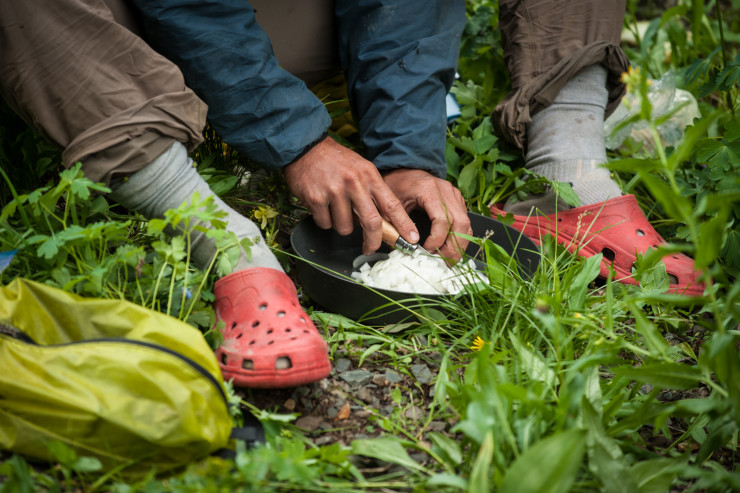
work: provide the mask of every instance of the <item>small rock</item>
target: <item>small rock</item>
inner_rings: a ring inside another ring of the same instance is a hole
[[[424,412],[417,406],[411,406],[404,411],[403,416],[414,421],[418,421],[424,418]]]
[[[387,385],[388,382],[383,374],[374,374],[372,380],[373,384],[377,385],[378,386],[382,386]]]
[[[328,418],[333,419],[334,419],[337,417],[338,413],[337,409],[334,407],[329,407],[326,412]]]
[[[381,409],[381,413],[385,416],[389,416],[394,412],[395,408],[396,407],[392,406],[388,405],[390,406],[385,406]]]
[[[415,364],[410,366],[410,369],[413,375],[419,383],[425,385],[430,383],[434,377],[427,365],[423,364]]]
[[[328,435],[324,435],[322,436],[317,438],[314,442],[315,445],[320,446],[326,445],[334,441],[332,437]]]
[[[373,397],[370,391],[365,387],[363,387],[359,389],[360,390],[356,393],[356,397],[362,401],[366,403],[370,403],[372,401],[372,397]]]
[[[403,377],[398,373],[392,370],[388,369],[385,373],[385,380],[386,380],[391,384],[396,384],[402,381]]]
[[[289,411],[293,411],[296,407],[296,402],[291,398],[289,398],[283,403],[283,407]]]
[[[336,416],[336,419],[345,419],[349,418],[351,414],[350,405],[349,403],[345,403],[345,405],[341,407]]]
[[[367,410],[363,409],[354,412],[355,417],[360,419],[364,419],[371,415],[371,412]]]
[[[304,429],[308,431],[313,431],[317,429],[323,420],[321,417],[315,416],[303,416],[296,421],[295,425],[300,428]]]
[[[361,386],[366,384],[371,381],[373,376],[371,372],[364,370],[356,369],[358,370],[353,370],[344,372],[340,374],[340,378],[352,386]]]
[[[304,409],[310,412],[315,408],[313,400],[310,399],[305,397],[301,397],[300,401]]]
[[[337,373],[339,373],[347,371],[351,366],[351,362],[349,359],[345,358],[338,358],[335,363],[334,367]]]
[[[431,421],[428,426],[427,429],[429,431],[433,431],[440,432],[445,430],[446,426],[446,424],[442,421]]]

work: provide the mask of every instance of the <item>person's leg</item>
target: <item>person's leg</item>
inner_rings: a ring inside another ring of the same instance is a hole
[[[66,166],[80,161],[87,178],[112,184],[113,198],[151,218],[163,215],[168,208],[179,206],[198,190],[202,197],[214,195],[187,156],[186,146],[192,149],[200,142],[207,107],[185,86],[181,72],[129,30],[117,24],[103,0],[55,0],[42,7],[19,2],[0,11],[0,90],[13,109],[63,149]],[[238,385],[256,387],[292,386],[319,380],[330,373],[326,344],[299,304],[294,285],[262,240],[252,251],[252,257],[243,254],[234,272],[218,280],[214,289],[216,315],[224,324],[224,342],[216,352],[225,378],[234,378]],[[228,213],[229,229],[241,237],[261,236],[257,227],[214,197],[218,206]],[[203,266],[214,254],[214,244],[202,234],[196,234],[194,258]]]
[[[608,170],[598,167],[606,162],[603,127],[607,105],[622,95],[621,87],[614,82],[616,77],[628,67],[618,47],[624,13],[624,2],[579,0],[554,6],[553,2],[540,0],[501,1],[501,26],[507,64],[510,70],[513,89],[512,94],[496,111],[502,129],[507,137],[525,150],[525,166],[536,174],[552,180],[570,183],[584,206],[622,195],[619,187],[610,179]],[[534,209],[535,213],[549,214],[565,206],[552,191],[541,196],[531,197],[523,202],[509,201],[504,209],[515,214],[528,214]]]
[[[525,165],[534,172],[553,180],[571,183],[583,206],[572,209],[551,192],[516,203],[510,200],[503,209],[514,214],[514,226],[538,242],[547,234],[551,234],[570,250],[584,256],[602,254],[601,276],[606,276],[613,267],[620,282],[635,284],[631,271],[637,255],[665,242],[646,220],[633,195],[623,196],[606,169],[598,167],[607,161],[604,145],[603,121],[615,108],[625,90],[618,78],[628,69],[628,60],[619,46],[625,2],[608,0],[578,0],[571,2],[554,2],[550,0],[501,0],[500,20],[506,62],[512,79],[512,91],[494,111],[493,122],[498,132],[508,141],[525,150]],[[663,258],[672,291],[696,295],[703,293],[693,261],[684,255],[676,254]],[[494,206],[493,214],[505,214]]]
[[[608,95],[605,85],[607,70],[599,64],[586,67],[573,77],[560,91],[550,106],[533,115],[527,130],[527,150],[525,158],[526,166],[535,174],[553,181],[569,183],[580,200],[580,205],[590,205],[620,196],[622,190],[611,178],[608,170],[601,166],[607,162],[603,124]],[[543,194],[520,201],[509,201],[503,209],[514,214],[526,215],[531,213],[550,214],[568,207],[562,201],[558,201],[555,192],[551,190]]]

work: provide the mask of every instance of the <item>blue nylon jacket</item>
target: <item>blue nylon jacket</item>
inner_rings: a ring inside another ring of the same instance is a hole
[[[349,96],[365,149],[365,156],[381,170],[400,168],[425,169],[440,177],[445,177],[444,143],[446,127],[445,96],[453,81],[459,50],[460,37],[465,21],[465,0],[337,0],[335,7],[340,59],[346,75]],[[252,160],[269,169],[277,169],[293,162],[325,134],[331,122],[325,107],[302,82],[279,66],[268,37],[256,22],[253,10],[246,0],[132,0],[143,17],[149,44],[180,67],[187,83],[209,106],[208,120],[223,140]]]

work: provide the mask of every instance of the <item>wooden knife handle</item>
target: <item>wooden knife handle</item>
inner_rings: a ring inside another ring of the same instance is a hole
[[[382,238],[383,242],[391,247],[391,248],[395,247],[397,241],[400,235],[396,228],[388,221],[384,218],[381,218],[383,222],[382,223]]]

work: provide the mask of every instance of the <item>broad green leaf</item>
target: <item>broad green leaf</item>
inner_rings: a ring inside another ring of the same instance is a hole
[[[589,284],[597,278],[600,272],[600,266],[603,255],[599,254],[585,260],[580,270],[573,279],[569,289],[569,296],[570,306],[572,310],[583,310],[585,306],[585,301]]]
[[[488,430],[485,434],[480,448],[473,464],[469,482],[469,493],[486,493],[492,491],[492,485],[489,478],[491,471],[491,464],[493,459],[494,445],[494,439],[493,430]]]
[[[674,172],[693,154],[697,144],[704,135],[706,135],[707,129],[721,113],[718,111],[714,111],[686,128],[685,132],[680,144],[676,147],[674,151],[667,159],[667,166],[670,171]]]
[[[641,382],[650,384],[662,388],[684,390],[692,388],[702,381],[702,373],[700,369],[696,367],[674,363],[648,363],[639,367],[627,366],[623,366],[611,369],[616,374],[622,376],[626,376]]]
[[[441,455],[448,460],[449,464],[456,467],[463,461],[462,453],[458,442],[447,436],[436,432],[430,432],[427,437],[431,440],[435,447],[439,449],[439,455]]]
[[[670,490],[670,487],[675,478],[679,475],[686,466],[686,459],[682,458],[659,458],[638,462],[632,466],[632,473],[637,481],[640,493],[663,493]]]
[[[428,486],[434,486],[438,487],[445,486],[457,488],[463,491],[469,491],[468,486],[468,481],[460,476],[446,473],[440,473],[432,476],[424,483]],[[428,491],[435,491],[435,488],[429,488]]]
[[[696,269],[701,270],[705,269],[715,262],[722,247],[724,234],[727,230],[728,220],[730,213],[730,204],[725,205],[715,216],[705,221],[699,225],[699,235],[696,241],[696,251],[694,257]]]
[[[351,446],[353,454],[369,457],[400,465],[412,470],[421,471],[425,471],[425,468],[409,457],[408,453],[402,445],[400,440],[394,437],[381,437],[383,438],[353,440]]]
[[[634,318],[637,331],[644,339],[647,347],[653,356],[659,356],[666,360],[670,346],[651,321],[645,316],[644,312],[633,303],[627,303]]]
[[[501,493],[564,493],[568,491],[576,478],[584,456],[586,432],[582,430],[572,429],[543,439],[528,448],[512,465],[507,472],[500,489]]]
[[[480,161],[477,157],[475,160],[465,166],[460,173],[458,181],[458,187],[465,197],[468,198],[475,192],[475,188],[480,170]]]
[[[588,431],[587,440],[587,454],[590,469],[601,483],[603,490],[608,493],[633,493],[637,489],[631,474],[628,474],[624,455],[617,441],[608,435],[604,429],[602,422],[603,417],[596,410],[589,400],[584,397],[582,401],[583,411],[583,424]]]
[[[549,386],[553,386],[557,380],[556,374],[541,357],[523,343],[516,338],[512,337],[512,344],[519,357],[522,369],[532,380],[540,381]]]
[[[580,201],[580,197],[575,193],[569,183],[553,181],[551,184],[556,195],[563,200],[569,205],[573,207],[578,207],[581,205]]]
[[[664,181],[648,173],[640,172],[640,177],[652,194],[663,206],[670,217],[679,222],[685,222],[691,214],[693,207],[688,199],[672,190]]]

